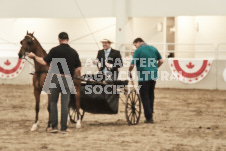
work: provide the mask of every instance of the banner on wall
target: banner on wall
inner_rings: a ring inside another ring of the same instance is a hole
[[[5,79],[11,79],[16,77],[20,74],[23,69],[25,64],[25,60],[23,60],[15,57],[13,58],[0,58],[0,78]]]
[[[183,59],[175,58],[171,59],[171,57],[168,62],[169,64],[169,66],[174,76],[180,81],[186,83],[190,83],[190,84],[199,82],[200,81],[206,77],[211,67],[212,63],[212,59]]]

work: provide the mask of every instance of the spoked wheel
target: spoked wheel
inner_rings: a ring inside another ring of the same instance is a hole
[[[133,90],[131,90],[127,96],[125,109],[125,113],[127,121],[129,125],[137,125],[139,122],[141,111],[141,100],[140,96],[134,88]]]
[[[69,106],[69,111],[68,109],[69,113],[70,121],[72,123],[76,123],[77,119],[77,112],[75,107]],[[81,122],[82,121],[85,114],[85,111],[82,111],[82,113],[80,117]]]

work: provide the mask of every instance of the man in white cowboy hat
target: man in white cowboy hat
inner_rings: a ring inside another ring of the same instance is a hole
[[[122,67],[123,66],[123,62],[122,61],[120,51],[112,49],[111,46],[111,45],[113,42],[107,39],[103,39],[101,42],[103,47],[103,49],[98,51],[97,57],[95,61],[96,64],[101,64],[99,68],[99,71],[104,72],[102,73],[106,75],[111,78],[109,79],[111,80],[117,80],[118,76],[118,68]]]

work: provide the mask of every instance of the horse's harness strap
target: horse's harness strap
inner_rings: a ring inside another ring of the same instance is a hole
[[[48,71],[35,71],[37,72],[29,73],[29,74],[33,75],[37,74],[41,74],[48,73]]]
[[[34,74],[39,74],[48,73],[48,71],[35,71]]]
[[[29,35],[26,35],[26,37],[28,37],[32,39],[34,41],[35,38]]]
[[[60,74],[53,74],[55,75],[63,77],[72,77],[70,75]]]
[[[48,73],[48,71],[36,71],[32,74],[35,75],[37,75],[38,81],[38,85],[41,89],[40,79],[40,75],[46,73]]]

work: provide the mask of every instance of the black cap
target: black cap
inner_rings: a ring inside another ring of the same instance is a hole
[[[69,39],[68,34],[66,32],[62,32],[58,35],[59,39]]]

